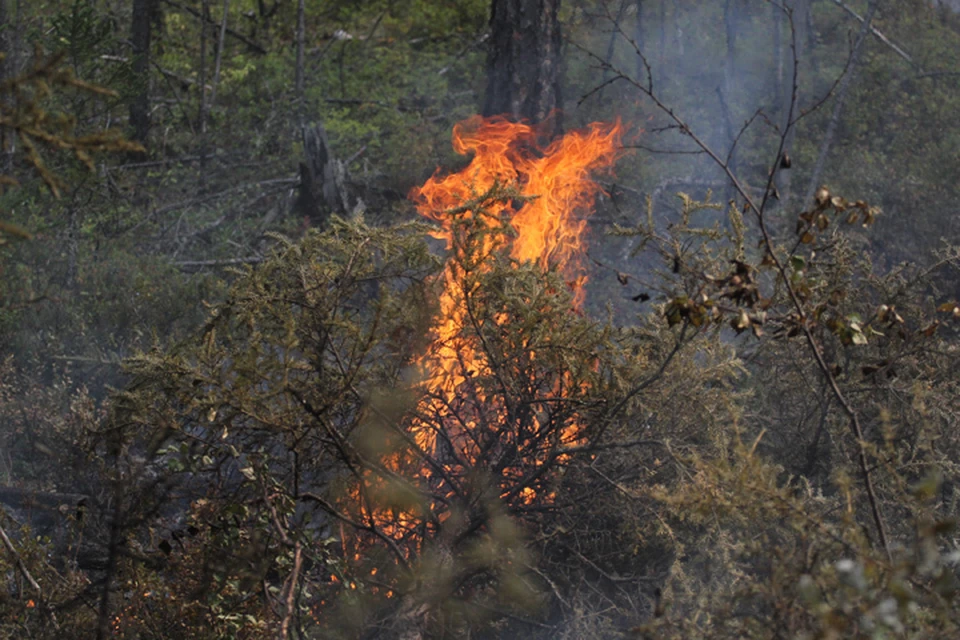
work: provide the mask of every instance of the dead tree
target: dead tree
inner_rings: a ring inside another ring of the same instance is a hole
[[[150,128],[149,106],[149,83],[148,74],[150,66],[151,24],[156,7],[156,0],[134,0],[133,5],[131,28],[131,41],[133,48],[133,71],[139,82],[138,90],[130,105],[130,123],[133,130],[133,139],[145,146]]]

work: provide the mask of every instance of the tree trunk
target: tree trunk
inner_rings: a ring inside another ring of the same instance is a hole
[[[490,48],[487,63],[488,86],[483,111],[486,116],[501,115],[537,122],[549,121],[547,134],[561,131],[561,115],[557,110],[562,107],[560,83],[561,47],[562,42],[558,14],[560,0],[492,0]]]
[[[214,69],[214,75],[209,104],[209,109],[212,110],[215,103],[220,78],[223,55],[229,12],[229,0],[224,0],[222,18],[216,50]]]
[[[773,22],[772,34],[773,36],[773,48],[776,61],[775,78],[775,89],[774,104],[778,105],[782,104],[784,72],[784,53],[782,45],[782,35],[783,13],[780,7],[775,3],[771,3],[771,7]]]
[[[155,0],[133,0],[131,35],[131,41],[133,49],[133,58],[132,69],[140,85],[137,94],[133,99],[130,105],[130,123],[133,130],[132,136],[134,140],[145,146],[149,132],[150,125],[149,104],[149,81],[151,22],[153,14]]]
[[[304,59],[305,39],[305,0],[298,0],[297,14],[296,41],[295,82],[295,95],[297,104],[298,114],[301,119],[300,125],[303,125],[302,119],[304,111],[305,89]]]
[[[666,54],[667,22],[666,9],[666,1],[662,0],[659,4],[659,14],[658,18],[659,24],[659,35],[658,52],[656,65],[657,77],[657,82],[662,91],[666,74],[666,66],[665,62]]]
[[[200,133],[199,146],[200,150],[199,171],[200,188],[202,192],[206,188],[207,132],[207,51],[207,36],[209,12],[207,0],[202,0],[201,5],[199,80],[200,102],[198,109],[198,128]]]
[[[738,26],[738,22],[740,17],[739,13],[738,0],[726,0],[724,7],[724,20],[726,35],[726,48],[725,81],[724,92],[728,100],[731,100],[735,94],[736,80],[736,45]]]
[[[11,45],[7,27],[9,19],[7,0],[0,0],[0,54],[4,54],[5,58],[0,60],[0,84],[6,81],[9,75],[14,75],[8,70],[9,66],[8,62],[11,52]],[[9,150],[10,138],[6,127],[0,127],[0,175],[10,174],[13,164],[7,159],[11,157]],[[5,107],[10,98],[5,92],[0,96],[0,100]],[[0,196],[4,193],[5,187],[0,184]]]
[[[735,176],[738,170],[736,149],[734,146],[736,139],[732,113],[736,106],[736,101],[738,82],[736,47],[740,19],[739,0],[725,0],[723,13],[726,36],[726,58],[724,70],[724,81],[721,90],[719,86],[717,91],[723,119],[725,136],[722,144],[729,147],[729,169]],[[730,200],[736,198],[736,191],[732,183],[727,190],[726,200]]]

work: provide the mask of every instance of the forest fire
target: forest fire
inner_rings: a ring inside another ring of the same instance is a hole
[[[455,126],[453,134],[454,149],[460,154],[475,154],[470,164],[460,172],[444,176],[436,175],[411,194],[421,214],[440,223],[433,235],[445,241],[450,255],[442,275],[439,315],[435,321],[431,345],[420,361],[427,398],[411,428],[416,444],[425,455],[443,461],[448,473],[440,474],[428,466],[417,474],[422,478],[432,478],[443,485],[459,476],[457,466],[474,465],[504,446],[540,456],[530,442],[518,442],[522,437],[532,441],[540,436],[537,426],[525,430],[525,436],[510,429],[493,429],[497,443],[475,433],[485,421],[507,421],[504,408],[469,381],[490,374],[489,359],[476,335],[470,304],[476,276],[488,270],[495,253],[507,254],[515,266],[529,261],[545,271],[554,268],[566,279],[573,293],[573,308],[581,306],[586,278],[581,262],[586,221],[600,187],[589,177],[591,172],[611,167],[620,150],[621,124],[593,124],[585,130],[572,132],[542,148],[538,146],[539,134],[536,127],[503,119],[474,117]],[[501,495],[507,495],[518,471],[510,467],[541,465],[543,459],[528,459],[502,468]],[[566,424],[561,437],[567,443],[578,440],[577,424]],[[530,487],[522,487],[518,497],[527,502],[534,500],[538,492]],[[511,198],[493,193],[500,187],[513,188],[518,197]],[[477,396],[469,409],[459,396],[465,393]],[[563,381],[555,381],[548,393],[562,393]],[[449,450],[439,453],[438,434]],[[497,325],[507,321],[502,315],[492,318]],[[483,404],[482,415],[478,415],[477,406]]]

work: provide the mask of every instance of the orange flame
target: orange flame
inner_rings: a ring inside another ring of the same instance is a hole
[[[593,201],[601,187],[589,177],[592,171],[611,167],[620,152],[621,124],[592,124],[585,130],[571,132],[540,150],[536,128],[527,124],[510,122],[504,119],[475,116],[453,127],[453,147],[460,154],[474,153],[473,161],[460,172],[443,177],[436,175],[410,194],[422,215],[442,223],[433,236],[446,241],[448,251],[462,250],[457,240],[452,211],[498,185],[516,185],[524,198],[530,198],[517,207],[503,200],[484,203],[486,216],[507,220],[514,233],[511,237],[506,233],[487,238],[481,254],[509,246],[509,255],[519,262],[532,262],[544,269],[556,268],[570,281],[578,308],[582,301],[586,278],[581,262],[587,216],[592,212]],[[425,389],[449,402],[470,373],[485,370],[486,364],[459,337],[466,323],[462,294],[458,289],[461,265],[455,260],[450,260],[442,277],[445,281],[433,346],[420,363],[425,370]],[[433,452],[436,446],[436,434],[431,428],[415,431],[416,442],[424,451]]]

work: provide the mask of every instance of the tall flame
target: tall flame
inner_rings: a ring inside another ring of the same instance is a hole
[[[442,227],[437,236],[448,240],[448,249],[452,249],[451,217],[446,213],[495,185],[518,183],[522,195],[534,198],[515,211],[509,203],[493,203],[487,214],[508,217],[517,234],[510,244],[510,255],[517,260],[535,262],[543,268],[558,267],[567,275],[579,274],[586,215],[591,214],[593,199],[601,188],[589,177],[592,171],[610,167],[618,155],[622,130],[620,124],[592,124],[585,130],[572,132],[550,144],[540,153],[537,145],[538,133],[535,127],[502,119],[475,116],[453,127],[453,148],[462,155],[473,153],[475,157],[463,171],[443,177],[434,176],[411,194],[421,215],[439,221]]]
[[[516,261],[534,263],[544,270],[557,269],[571,283],[577,308],[582,302],[586,277],[581,260],[584,250],[584,231],[599,185],[591,179],[591,172],[611,167],[620,152],[621,124],[591,124],[587,129],[572,132],[540,148],[538,130],[532,125],[476,116],[454,126],[453,147],[460,155],[475,154],[470,164],[460,172],[444,176],[436,175],[410,194],[422,215],[441,223],[434,236],[446,241],[448,251],[464,251],[463,243],[458,242],[454,211],[498,185],[516,185],[522,197],[519,205],[503,198],[483,202],[484,215],[506,221],[513,232],[486,235],[478,268],[483,269],[482,260],[489,251],[504,250]],[[488,365],[472,344],[462,339],[467,320],[462,288],[464,261],[451,258],[442,276],[444,283],[432,345],[420,363],[424,371],[426,395],[437,397],[430,413],[440,415],[453,401],[462,385],[472,373],[487,371]],[[436,429],[425,425],[418,429],[414,426],[414,437],[423,451],[436,451]],[[458,452],[475,463],[469,450]]]

